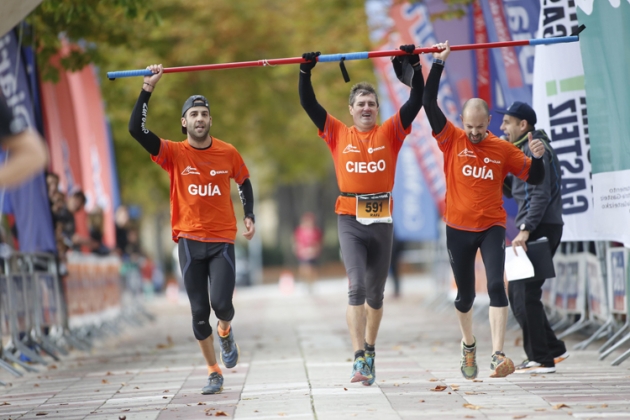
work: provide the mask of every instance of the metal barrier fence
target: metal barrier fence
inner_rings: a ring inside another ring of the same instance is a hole
[[[588,334],[588,338],[575,345],[574,350],[583,350],[596,341],[607,337],[606,342],[598,349],[600,361],[630,342],[630,249],[622,247],[612,247],[610,242],[595,242],[595,253],[580,251],[588,248],[589,243],[564,243],[565,253],[559,251],[554,258],[556,277],[545,281],[542,298],[552,327],[560,338],[576,333]],[[435,268],[433,274],[436,292],[431,303],[435,310],[452,310],[456,289],[448,261],[448,254],[441,238],[442,247],[438,246],[434,262]],[[485,289],[485,273],[477,260],[476,267],[476,300],[473,308],[475,319],[480,322],[487,321],[488,298]],[[630,357],[630,347],[610,363],[617,366]],[[509,327],[516,329],[520,328],[510,312]]]
[[[0,367],[19,377],[25,372],[37,372],[36,363],[45,366],[49,364],[48,358],[57,361],[72,349],[87,351],[92,347],[94,339],[119,332],[123,323],[138,325],[154,318],[144,310],[141,284],[135,281],[140,278],[138,268],[129,263],[123,264],[117,256],[99,256],[70,252],[67,258],[67,276],[59,276],[57,258],[52,254],[39,253],[33,254],[12,253],[3,257],[0,278],[0,334],[2,338],[0,349]]]

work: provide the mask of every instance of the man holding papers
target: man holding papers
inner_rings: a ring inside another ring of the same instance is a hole
[[[504,115],[501,127],[508,141],[518,147],[528,156],[533,156],[528,146],[528,139],[540,139],[546,147],[543,159],[545,170],[545,179],[540,185],[532,185],[510,175],[504,180],[504,194],[515,199],[518,205],[518,211],[515,221],[520,233],[512,240],[512,248],[522,247],[526,252],[528,243],[543,237],[547,237],[552,256],[560,244],[563,228],[561,194],[561,169],[557,158],[553,150],[549,145],[549,138],[543,130],[536,130],[534,126],[537,120],[535,111],[527,104],[515,101],[506,111],[498,111]],[[514,314],[523,331],[523,341],[527,359],[517,366],[515,373],[552,373],[556,371],[555,364],[569,357],[564,342],[558,340],[549,323],[541,299],[545,278],[536,278],[528,280],[508,282],[508,298]]]

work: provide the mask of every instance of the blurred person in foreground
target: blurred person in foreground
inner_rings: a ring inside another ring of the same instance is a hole
[[[40,171],[44,170],[48,157],[45,143],[39,134],[28,126],[19,118],[15,117],[4,96],[0,94],[0,145],[7,154],[5,161],[0,163],[0,188],[14,187],[26,181]]]

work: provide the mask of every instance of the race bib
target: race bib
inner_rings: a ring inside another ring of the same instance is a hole
[[[369,225],[375,223],[392,223],[391,208],[391,201],[392,197],[390,192],[383,193],[358,195],[356,195],[356,219],[360,224]]]

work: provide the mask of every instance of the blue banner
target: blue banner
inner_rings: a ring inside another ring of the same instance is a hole
[[[42,173],[17,188],[7,191],[8,212],[14,215],[19,244],[19,250],[23,252],[56,252],[56,247],[51,212],[44,175]],[[0,38],[0,88],[16,118],[23,119],[26,124],[34,129],[38,128],[37,122],[34,111],[34,105],[29,80],[33,80],[29,74],[35,69],[33,60],[27,66],[15,33],[12,31]]]
[[[425,179],[421,172],[411,142],[405,142],[400,152],[397,163],[393,193],[394,205],[393,217],[394,221],[394,232],[397,239],[404,241],[433,241],[438,239],[438,227],[440,217]]]

